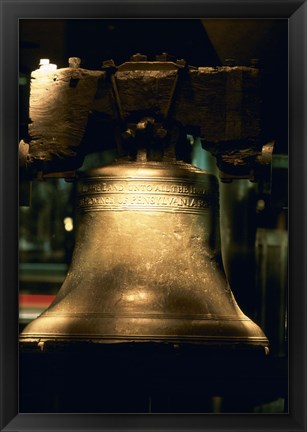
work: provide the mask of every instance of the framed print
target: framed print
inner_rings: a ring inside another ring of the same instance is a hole
[[[1,169],[1,431],[28,430],[268,430],[306,430],[306,391],[303,378],[306,373],[306,168],[306,28],[307,10],[306,1],[258,1],[132,2],[81,1],[49,2],[1,0],[2,57],[1,80],[2,124]]]

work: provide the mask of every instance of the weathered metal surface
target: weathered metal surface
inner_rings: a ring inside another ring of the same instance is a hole
[[[218,194],[216,177],[182,163],[133,162],[111,165],[89,171],[78,183],[79,222],[73,259],[65,281],[52,305],[39,317],[27,326],[21,334],[21,342],[36,343],[43,348],[45,342],[74,341],[107,343],[114,342],[143,342],[196,343],[232,346],[236,345],[266,347],[268,342],[260,328],[242,313],[234,299],[223,272],[216,261],[216,250],[218,235]]]

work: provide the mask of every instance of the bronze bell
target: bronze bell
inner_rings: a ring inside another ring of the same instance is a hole
[[[240,310],[228,285],[223,271],[216,259],[216,241],[218,237],[218,183],[216,177],[183,162],[124,162],[90,170],[79,179],[77,187],[79,216],[74,253],[67,276],[56,298],[50,307],[24,329],[21,335],[21,342],[69,342],[74,341],[107,343],[120,342],[148,342],[193,343],[229,346],[267,347],[268,341],[261,329]]]

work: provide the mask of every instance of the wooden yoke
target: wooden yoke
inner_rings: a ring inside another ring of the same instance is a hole
[[[261,105],[260,70],[253,66],[191,67],[182,60],[173,61],[166,53],[156,57],[156,61],[147,61],[147,57],[136,53],[129,61],[117,67],[112,60],[104,62],[101,71],[92,71],[80,68],[80,60],[76,58],[70,59],[68,68],[56,69],[45,64],[31,74],[29,140],[20,142],[21,165],[31,178],[50,176],[70,177],[80,167],[86,154],[113,148],[117,149],[118,158],[132,160],[142,159],[151,160],[188,159],[187,134],[201,138],[203,147],[216,156],[222,179],[247,178],[255,180],[257,167],[269,164],[272,148],[263,135],[261,124]]]

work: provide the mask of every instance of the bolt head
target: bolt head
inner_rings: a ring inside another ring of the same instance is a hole
[[[147,56],[140,53],[137,53],[135,54],[130,57],[130,61],[134,62],[147,61]]]
[[[69,67],[76,68],[80,67],[81,61],[81,59],[77,57],[71,57],[68,59]]]
[[[177,65],[181,67],[186,67],[187,63],[186,60],[182,59],[177,59],[176,62]]]
[[[115,64],[114,60],[112,59],[107,60],[103,61],[102,66],[102,68],[116,67]]]

